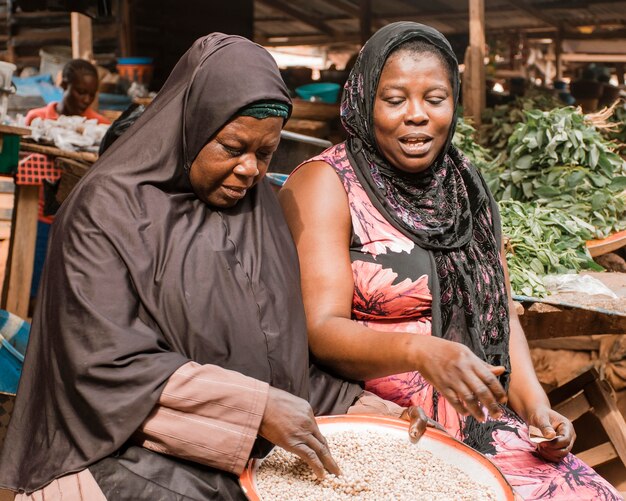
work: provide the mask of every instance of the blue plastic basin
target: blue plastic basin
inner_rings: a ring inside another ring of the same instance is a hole
[[[320,82],[316,83],[313,83],[301,86],[295,89],[296,94],[303,99],[309,100],[312,98],[317,98],[323,102],[332,103],[336,103],[338,99],[341,88],[340,84],[329,82]]]

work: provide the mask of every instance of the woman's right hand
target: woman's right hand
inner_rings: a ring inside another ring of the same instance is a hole
[[[260,435],[272,443],[298,456],[310,466],[318,478],[324,478],[325,470],[338,476],[341,472],[331,454],[326,441],[318,427],[311,407],[307,401],[282,390],[270,386],[268,398],[259,431]]]
[[[470,414],[482,423],[485,419],[483,405],[494,419],[501,415],[501,409],[499,405],[507,401],[506,393],[496,377],[502,374],[506,369],[501,366],[492,366],[479,359],[469,348],[459,343],[429,336],[427,343],[423,338],[415,341],[421,342],[420,351],[424,350],[420,357],[422,361],[419,365],[419,371],[448,401],[462,415]]]

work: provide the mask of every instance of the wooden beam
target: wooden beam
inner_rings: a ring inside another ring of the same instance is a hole
[[[353,43],[358,44],[360,39],[359,33],[355,33],[336,35],[332,36],[326,35],[301,35],[295,34],[273,35],[270,37],[255,35],[255,41],[262,45],[278,47],[284,46],[307,45],[322,45],[334,43]]]
[[[12,46],[21,46],[37,44],[39,45],[43,42],[54,40],[67,41],[72,35],[70,27],[62,27],[43,31],[39,30],[22,30],[17,34],[10,37],[9,41]],[[105,39],[116,40],[118,33],[118,27],[113,24],[109,25],[97,25],[93,26],[93,37],[97,40],[101,40]]]
[[[541,10],[530,5],[524,0],[505,0],[510,4],[516,8],[542,21],[551,26],[558,27],[560,26],[562,22],[545,13],[545,10]]]
[[[562,61],[581,62],[598,62],[617,63],[621,63],[626,62],[626,54],[601,54],[579,53],[565,53],[561,55]]]
[[[330,0],[323,0],[332,4],[336,8],[340,9],[348,14],[351,18],[360,19],[362,14],[361,9],[350,2],[348,2],[341,0],[336,1]],[[375,17],[372,12],[372,25],[377,28],[379,28],[390,23],[386,18],[381,18]],[[326,22],[330,20],[330,18],[325,18]]]
[[[580,392],[571,398],[554,406],[554,410],[566,417],[571,421],[574,421],[591,410],[591,406],[584,392],[581,390]]]
[[[83,14],[76,12],[71,12],[71,28],[72,50],[72,57],[92,61],[93,59],[93,34],[91,18]]]
[[[484,0],[469,0],[469,21],[470,44],[466,50],[465,63],[465,70],[463,78],[463,104],[465,116],[471,118],[475,126],[479,126],[481,122],[481,113],[485,106],[485,70],[484,66],[485,46]]]
[[[598,466],[618,457],[615,447],[609,442],[605,442],[605,443],[587,450],[576,453],[576,457],[591,467]]]
[[[283,12],[293,18],[326,34],[332,35],[336,32],[322,21],[319,21],[292,7],[281,0],[256,0],[270,7]]]
[[[623,464],[626,465],[626,423],[613,397],[612,390],[607,381],[596,379],[585,387],[585,394],[594,409],[594,413],[600,421],[604,430],[608,436],[612,446]]]

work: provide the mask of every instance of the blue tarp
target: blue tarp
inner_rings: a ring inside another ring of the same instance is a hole
[[[19,96],[41,96],[47,105],[48,103],[55,101],[59,102],[62,98],[63,90],[53,84],[52,76],[48,74],[42,74],[34,76],[22,78],[14,76],[12,80],[16,87],[16,94]]]
[[[30,324],[19,317],[4,310],[0,310],[0,393],[16,394],[21,373],[30,330]]]

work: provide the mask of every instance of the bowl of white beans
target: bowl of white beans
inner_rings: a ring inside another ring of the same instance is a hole
[[[428,428],[418,443],[411,443],[408,433],[408,422],[388,417],[350,415],[346,416],[327,416],[317,418],[319,428],[326,439],[332,454],[342,471],[341,477],[329,474],[318,480],[308,465],[298,457],[276,446],[266,458],[251,460],[240,478],[240,483],[249,501],[366,501],[442,500],[459,501],[511,501],[515,499],[512,489],[499,469],[484,456],[449,435],[436,429]]]

